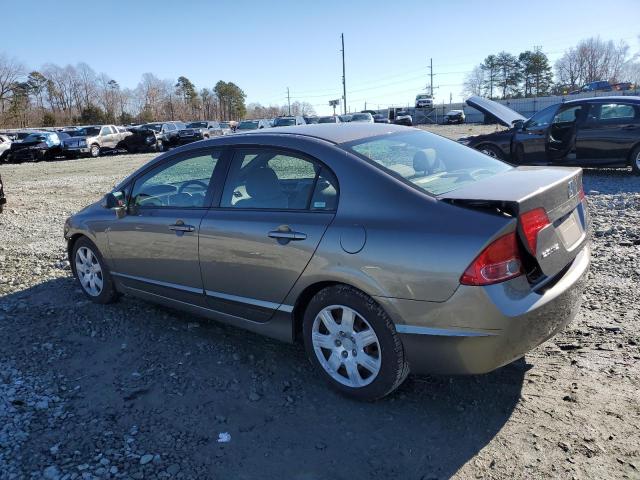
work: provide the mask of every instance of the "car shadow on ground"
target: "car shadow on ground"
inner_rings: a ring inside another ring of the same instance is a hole
[[[374,403],[355,402],[332,392],[312,368],[300,345],[289,345],[126,297],[111,306],[95,305],[87,301],[71,278],[64,276],[0,298],[0,350],[21,372],[49,379],[71,421],[37,417],[30,422],[31,436],[23,456],[35,464],[24,468],[44,468],[50,461],[47,451],[58,443],[60,454],[89,459],[108,449],[132,460],[121,465],[124,472],[141,468],[135,456],[144,452],[162,455],[161,464],[149,464],[156,474],[177,463],[185,477],[257,478],[389,478],[422,479],[451,477],[497,435],[518,404],[527,364],[523,359],[488,375],[465,377],[411,377],[395,394]],[[231,442],[219,443],[219,433],[230,433]]]

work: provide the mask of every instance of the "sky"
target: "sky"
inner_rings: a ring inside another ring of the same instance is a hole
[[[218,80],[233,81],[245,91],[248,103],[285,105],[288,86],[292,101],[309,101],[320,115],[332,112],[327,101],[342,97],[342,71],[340,36],[344,32],[346,68],[347,106],[353,111],[370,108],[412,104],[416,94],[424,92],[429,80],[429,58],[433,59],[435,102],[461,101],[464,75],[488,55],[503,50],[516,54],[539,45],[553,62],[582,39],[598,35],[605,40],[625,40],[634,52],[640,51],[638,18],[640,14],[640,0],[618,0],[611,9],[606,2],[586,0],[571,2],[539,0],[534,2],[500,1],[448,1],[404,0],[398,2],[373,0],[215,1],[113,0],[106,2],[59,0],[53,10],[50,1],[29,0],[29,8],[11,8],[10,21],[3,22],[0,51],[17,58],[33,70],[49,62],[62,65],[86,62],[98,73],[106,73],[124,87],[135,88],[145,71],[173,81],[183,74],[199,88],[212,88]]]

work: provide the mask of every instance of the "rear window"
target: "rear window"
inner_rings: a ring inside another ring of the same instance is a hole
[[[485,179],[512,168],[507,164],[477,151],[436,135],[420,131],[413,131],[380,137],[374,137],[344,144],[343,148],[381,167],[390,174],[400,177],[422,190],[432,195],[439,195],[456,190],[464,186]]]

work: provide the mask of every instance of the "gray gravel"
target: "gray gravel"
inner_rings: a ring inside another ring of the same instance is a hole
[[[0,222],[0,479],[151,478],[293,478],[308,479],[401,478],[406,479],[459,478],[640,478],[640,324],[638,284],[640,280],[640,179],[619,171],[585,172],[585,184],[594,224],[593,266],[579,318],[564,332],[515,363],[487,375],[471,377],[411,377],[393,396],[372,404],[354,403],[331,392],[313,372],[300,345],[288,345],[128,298],[104,308],[87,302],[71,277],[62,236],[63,218],[99,197],[118,180],[153,156],[131,155],[62,162],[0,166],[9,202]]]

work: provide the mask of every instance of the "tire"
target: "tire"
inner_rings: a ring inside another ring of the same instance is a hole
[[[380,306],[363,292],[348,286],[340,285],[323,289],[313,297],[305,311],[303,322],[303,333],[305,348],[310,361],[328,382],[330,386],[342,394],[358,400],[371,401],[381,398],[391,393],[401,385],[409,373],[409,368],[401,341],[390,318]]]
[[[90,154],[89,152],[90,157],[95,158],[99,157],[100,155],[100,149],[99,145],[95,144],[92,144],[90,148]]]
[[[632,151],[630,157],[630,165],[632,169],[632,172],[636,175],[640,175],[640,145],[637,145]]]
[[[111,303],[117,299],[118,295],[105,262],[98,248],[87,237],[82,237],[76,241],[73,247],[71,262],[74,275],[78,281],[83,292],[92,302],[99,304],[106,304]]]
[[[481,146],[476,147],[479,151],[493,158],[500,160],[504,160],[504,155],[498,147],[489,144],[479,145]]]
[[[158,152],[162,152],[165,150],[164,143],[161,141],[157,141],[155,147],[155,151]]]

